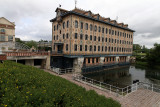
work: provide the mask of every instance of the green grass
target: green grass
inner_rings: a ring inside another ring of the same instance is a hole
[[[69,106],[78,107],[83,107],[81,106],[90,107],[120,107],[121,105],[117,102],[111,99],[108,99],[103,96],[99,96],[95,91],[91,90],[92,91],[87,91],[83,88],[72,83],[62,78],[55,76],[43,71],[33,67],[19,64],[9,61],[5,61],[4,64],[0,64],[0,106],[5,107],[5,106],[10,107],[35,107],[39,106],[44,107],[71,107]]]

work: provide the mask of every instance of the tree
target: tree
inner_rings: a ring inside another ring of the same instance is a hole
[[[25,44],[29,46],[31,49],[33,45],[36,49],[37,47],[37,42],[32,40],[25,43]]]
[[[154,49],[153,47],[147,55],[147,60],[148,64],[152,67],[160,65],[160,44],[155,43],[154,45]]]

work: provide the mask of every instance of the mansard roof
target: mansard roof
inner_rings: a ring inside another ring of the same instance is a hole
[[[82,9],[76,8],[70,11],[60,8],[58,8],[57,7],[56,12],[59,10],[63,12],[63,14],[61,14],[61,16],[62,18],[67,16],[70,15],[74,14],[75,15],[82,17],[87,18],[91,20],[92,20],[102,23],[116,27],[126,30],[133,32],[136,32],[133,30],[128,28],[128,24],[119,23],[115,20],[111,20],[110,18],[106,18],[99,15],[100,14],[95,14],[90,11],[86,11]],[[52,19],[49,21],[52,22],[56,21],[57,18],[56,17]],[[90,15],[86,15],[86,13],[90,13]],[[98,18],[96,17],[99,16]]]

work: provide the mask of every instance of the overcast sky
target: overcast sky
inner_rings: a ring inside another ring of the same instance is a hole
[[[116,19],[117,15],[118,17],[118,22],[122,22],[129,25],[129,29],[130,28],[136,31],[134,34],[134,44],[138,44],[145,45],[149,48],[153,47],[154,42],[155,43],[160,43],[160,0],[77,0],[77,7],[86,10],[90,10],[94,13],[98,13],[102,16],[105,17],[109,17],[112,19]],[[75,5],[75,1],[73,0],[0,0],[0,17],[5,17],[16,24],[16,37],[20,38],[23,40],[34,40],[39,41],[40,39],[47,40],[51,40],[52,36],[51,31],[52,33],[51,23],[48,21],[56,16],[55,11],[56,8],[61,4],[64,9],[70,10],[74,9]]]

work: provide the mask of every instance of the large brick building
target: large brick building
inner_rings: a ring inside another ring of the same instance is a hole
[[[9,41],[14,42],[15,40],[15,26],[14,22],[10,22],[10,21],[3,17],[0,17],[0,43],[5,42],[11,42]]]
[[[56,17],[55,18],[50,20],[51,23],[52,21],[52,51],[55,53],[52,58],[52,62],[51,65],[55,67],[62,68],[72,67],[77,69],[77,71],[81,71],[81,67],[85,72],[85,69],[98,67],[101,66],[101,68],[106,68],[104,67],[112,64],[113,65],[117,65],[119,64],[128,62],[131,55],[132,55],[133,39],[133,34],[134,30],[130,29],[129,29],[127,24],[119,23],[115,20],[111,20],[110,18],[106,18],[101,16],[98,14],[94,14],[90,11],[85,11],[81,9],[76,8],[70,11],[59,8],[57,8],[55,12],[57,13]],[[57,56],[57,55],[61,55],[62,56]]]

